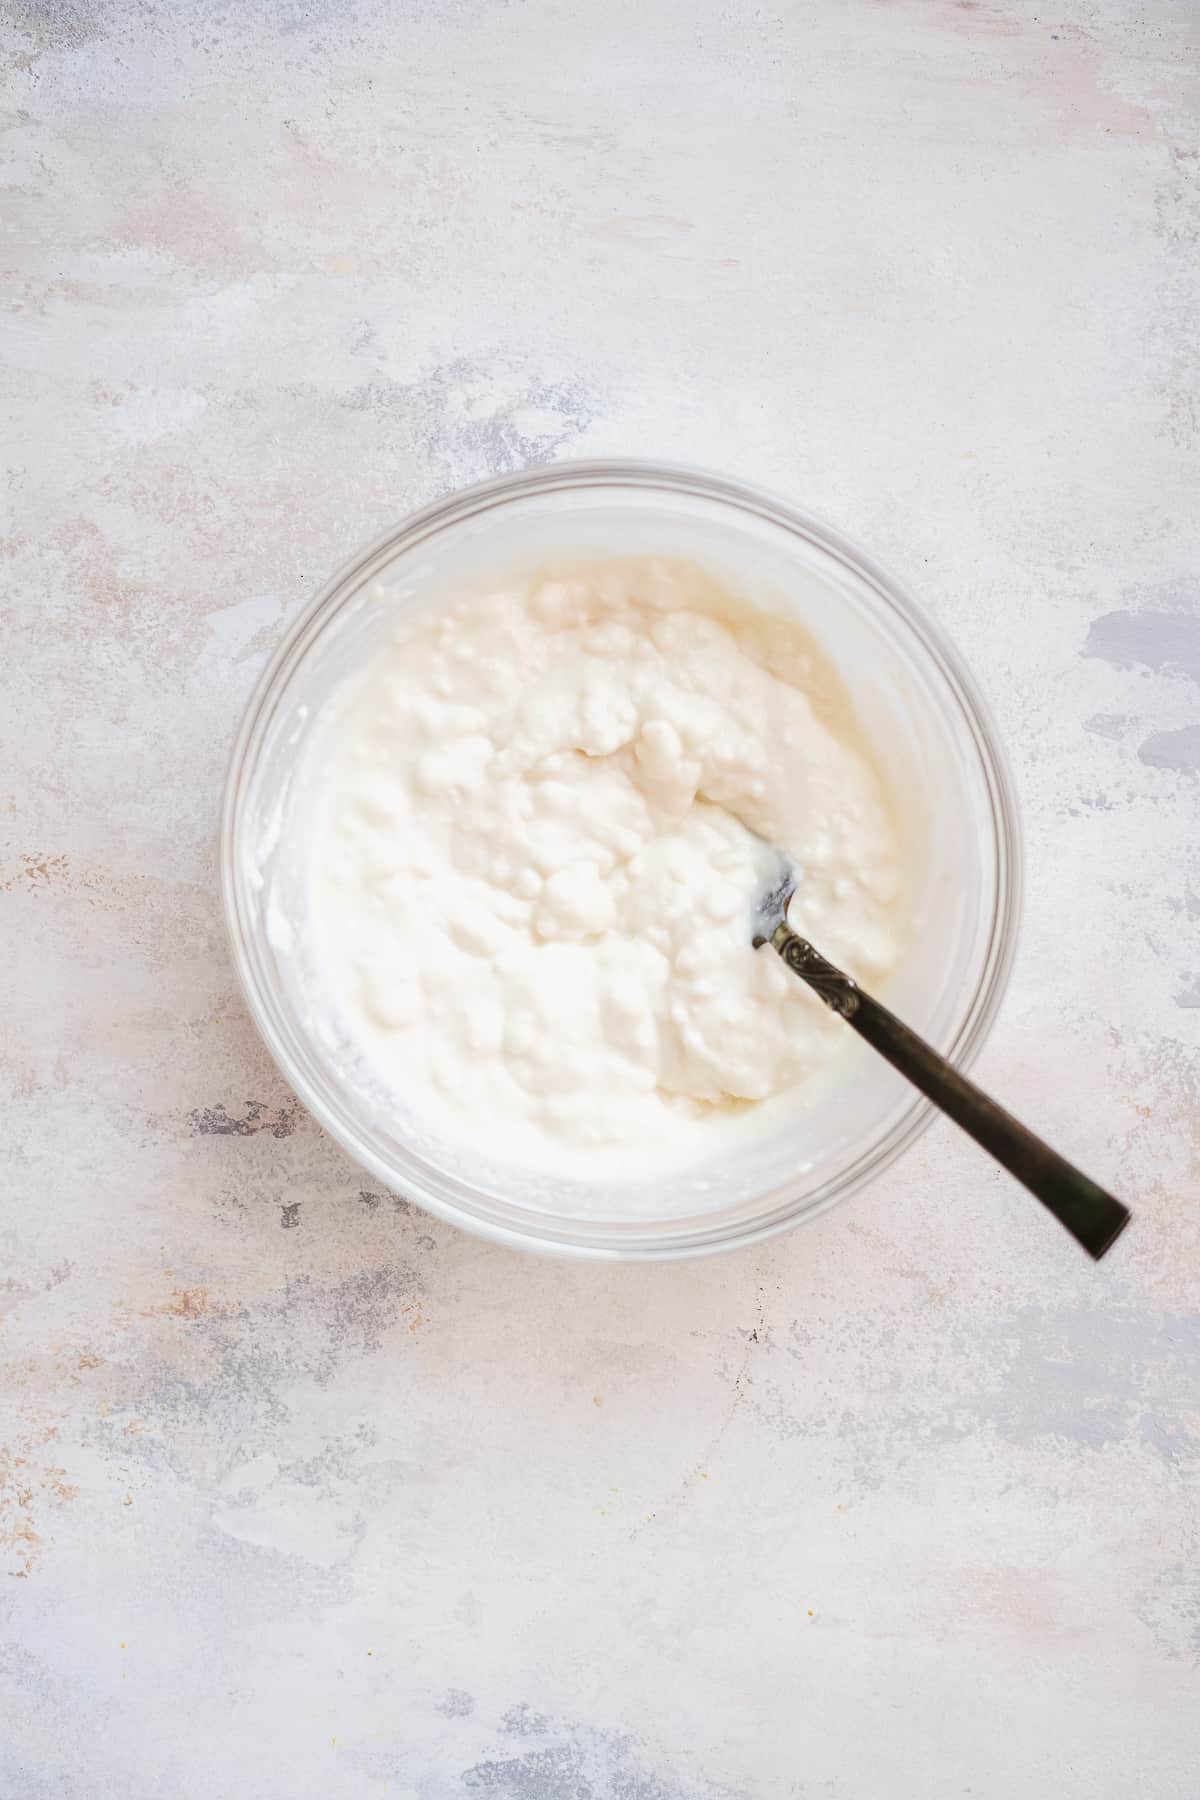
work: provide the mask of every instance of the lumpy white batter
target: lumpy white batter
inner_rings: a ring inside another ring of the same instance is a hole
[[[837,1052],[845,1029],[769,951],[751,948],[750,907],[762,884],[762,848],[747,828],[790,851],[805,874],[789,916],[830,955],[866,981],[879,982],[896,962],[901,920],[898,846],[886,790],[837,683],[801,630],[733,599],[690,563],[618,561],[465,597],[447,611],[402,625],[384,654],[341,686],[324,712],[308,768],[318,786],[311,882],[316,946],[341,1015],[378,1074],[407,1104],[500,1154],[563,1168],[608,1152],[685,1163],[752,1105],[795,1086]]]

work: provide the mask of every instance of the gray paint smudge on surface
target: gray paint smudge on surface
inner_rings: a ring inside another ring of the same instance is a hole
[[[1100,658],[1118,669],[1139,665],[1154,671],[1183,674],[1200,683],[1200,618],[1185,612],[1141,612],[1117,610],[1095,620],[1090,626],[1083,652],[1085,656]]]
[[[287,1392],[301,1377],[324,1389],[346,1364],[374,1355],[386,1335],[402,1318],[414,1316],[423,1285],[415,1270],[404,1262],[366,1269],[336,1282],[320,1281],[305,1273],[288,1279],[281,1294],[256,1303],[226,1305],[189,1290],[166,1317],[186,1321],[187,1336],[165,1340],[128,1396],[134,1415],[155,1421],[155,1431],[130,1437],[123,1450],[128,1461],[186,1474],[198,1440],[217,1447],[226,1463],[236,1463],[250,1454],[274,1449],[276,1435],[288,1420]],[[109,1443],[114,1428],[103,1418],[90,1427],[88,1436],[100,1446]]]
[[[1156,733],[1144,741],[1138,750],[1138,758],[1149,766],[1191,775],[1200,772],[1200,722],[1176,730]]]
[[[970,1352],[1002,1376],[995,1390],[967,1401],[963,1416],[945,1420],[944,1435],[951,1440],[963,1430],[989,1426],[1011,1442],[1028,1444],[1044,1436],[1095,1450],[1139,1436],[1171,1461],[1179,1448],[1200,1453],[1193,1403],[1200,1390],[1200,1319],[1188,1315],[1161,1319],[1150,1332],[1139,1316],[1099,1305],[1096,1309],[1057,1312],[1028,1308],[987,1328],[985,1346]]]
[[[1162,1578],[1137,1602],[1137,1616],[1150,1632],[1156,1644],[1166,1657],[1200,1665],[1200,1574],[1194,1564],[1174,1566],[1164,1571]]]
[[[242,1115],[231,1115],[223,1104],[192,1110],[187,1117],[194,1135],[249,1136],[268,1131],[276,1138],[289,1137],[307,1118],[296,1100],[290,1099],[273,1108],[261,1101],[247,1101]]]
[[[1106,812],[1117,810],[1119,803],[1111,795],[1098,791],[1091,795],[1079,795],[1079,807],[1087,811]],[[1074,808],[1069,810],[1077,814],[1079,808]]]
[[[551,1722],[547,1716],[534,1710],[526,1703],[521,1703],[507,1710],[500,1723],[499,1730],[502,1735],[527,1737],[544,1735],[550,1730]]]
[[[374,1214],[387,1202],[393,1213],[403,1216],[411,1214],[413,1210],[412,1203],[400,1196],[390,1192],[360,1190],[358,1194],[359,1203],[367,1213]]]
[[[555,1741],[514,1756],[499,1756],[476,1763],[462,1772],[461,1781],[466,1792],[485,1795],[491,1800],[739,1800],[738,1791],[704,1781],[682,1780],[650,1771],[638,1754],[632,1737],[594,1728],[557,1726],[553,1733]]]
[[[747,1391],[745,1404],[785,1439],[818,1437],[850,1462],[856,1487],[875,1492],[921,1448],[989,1440],[1028,1450],[1047,1443],[1089,1454],[1137,1444],[1176,1469],[1200,1454],[1200,1420],[1194,1404],[1200,1389],[1200,1317],[1164,1316],[1151,1330],[1131,1311],[1100,1307],[1073,1312],[1028,1307],[1009,1315],[947,1332],[940,1379],[913,1384],[898,1370],[893,1380],[885,1374],[892,1344],[872,1341],[866,1353],[879,1386],[873,1404],[845,1409],[838,1388],[813,1387],[808,1408],[790,1413],[780,1403],[776,1379],[765,1371]],[[806,1333],[798,1322],[783,1354],[804,1363]],[[843,1349],[847,1365],[863,1350],[860,1324]]]
[[[484,363],[460,359],[438,367],[418,382],[403,383],[382,375],[347,392],[343,403],[349,410],[381,415],[407,431],[422,459],[442,466],[458,482],[552,461],[573,438],[582,434],[594,415],[595,403],[578,377],[557,382],[527,375],[517,379]]]
[[[102,34],[111,24],[116,7],[113,0],[10,0],[5,9],[5,21],[11,30],[25,31],[36,40],[42,50],[60,50],[65,47],[78,49]]]
[[[1098,736],[1116,741],[1120,740],[1135,721],[1129,715],[1115,714],[1096,714],[1083,721],[1084,730]]]
[[[475,1700],[471,1694],[462,1689],[450,1688],[441,1700],[435,1704],[435,1710],[447,1718],[462,1718],[470,1716],[475,1711]]]

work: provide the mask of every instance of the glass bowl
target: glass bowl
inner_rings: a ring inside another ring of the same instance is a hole
[[[561,1178],[491,1162],[480,1146],[439,1136],[371,1082],[321,996],[320,972],[308,958],[305,930],[306,785],[297,773],[321,706],[336,683],[369,656],[403,610],[444,606],[468,583],[536,564],[651,554],[690,557],[760,609],[799,619],[834,664],[892,782],[909,857],[915,927],[909,953],[885,989],[887,1002],[961,1068],[977,1053],[997,1012],[1012,962],[1019,914],[1020,840],[1011,779],[987,711],[957,655],[893,580],[836,532],[764,492],[700,471],[629,461],[565,463],[488,481],[427,507],[360,553],[317,594],[287,633],[252,695],[235,742],[222,819],[222,888],[234,959],[253,1019],[287,1082],[322,1126],[373,1176],[435,1214],[508,1245],[601,1258],[651,1259],[702,1253],[755,1242],[794,1225],[860,1188],[911,1144],[933,1115],[930,1105],[848,1031],[845,1051],[785,1105],[774,1103],[762,1130],[697,1168],[604,1182]]]

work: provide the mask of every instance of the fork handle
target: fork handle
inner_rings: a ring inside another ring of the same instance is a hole
[[[789,968],[893,1066],[1035,1195],[1096,1261],[1103,1256],[1129,1221],[1130,1211],[975,1086],[931,1046],[786,924],[780,924],[768,941]]]

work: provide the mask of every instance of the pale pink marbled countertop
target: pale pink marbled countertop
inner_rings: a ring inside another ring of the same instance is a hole
[[[448,1800],[1011,1800],[1193,1800],[1200,1791],[1200,1071],[1200,691],[1196,8],[1187,1],[817,0],[806,7],[294,0],[148,6],[129,0],[12,0],[2,13],[4,190],[3,921],[0,1788],[6,1800]],[[1028,834],[1027,923],[1012,991],[981,1067],[992,1086],[1134,1200],[1136,1226],[1097,1270],[944,1125],[865,1195],[769,1249],[700,1265],[607,1269],[550,1265],[483,1246],[377,1192],[298,1111],[253,1037],[227,961],[214,876],[217,797],[234,724],[259,667],[309,590],[360,541],[448,487],[532,460],[610,450],[706,461],[790,492],[889,561],[960,643],[992,701],[1018,770]]]

